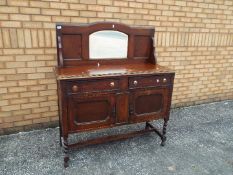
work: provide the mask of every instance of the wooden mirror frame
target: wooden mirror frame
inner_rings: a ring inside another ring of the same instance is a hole
[[[127,59],[128,55],[128,35],[124,33],[118,31],[112,30],[102,30],[93,33],[89,35],[89,59],[93,60],[108,59]]]
[[[155,51],[154,44],[154,38],[155,28],[148,26],[149,27],[135,26],[131,27],[124,24],[113,22],[97,22],[99,23],[83,24],[56,24],[56,30],[58,63],[58,67],[74,67],[79,65],[88,64],[119,64],[141,62],[148,62],[156,65]],[[111,30],[118,31],[124,33],[128,35],[128,53],[127,59],[107,59],[93,60],[89,58],[89,35],[95,32],[103,30]]]

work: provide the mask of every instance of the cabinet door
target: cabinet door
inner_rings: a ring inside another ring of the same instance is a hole
[[[89,130],[103,127],[108,126],[114,123],[115,121],[115,112],[116,114],[115,107],[115,94],[92,93],[91,93],[85,93],[87,94],[77,95],[79,94],[74,95],[74,94],[69,96],[68,103],[69,128],[73,131],[82,130]]]
[[[164,88],[153,89],[147,90],[136,90],[132,92],[131,91],[130,100],[129,110],[130,116],[130,122],[139,122],[148,121],[161,118],[164,118],[168,109],[168,97],[169,91],[168,89],[164,87]]]

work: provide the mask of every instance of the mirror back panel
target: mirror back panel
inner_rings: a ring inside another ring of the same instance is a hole
[[[154,64],[156,63],[154,51],[153,41],[154,35],[154,27],[144,27],[128,26],[124,24],[107,22],[100,22],[102,23],[84,24],[80,25],[74,24],[70,25],[64,24],[57,24],[56,28],[57,40],[58,63],[59,67],[73,67],[84,64],[96,64],[97,62],[104,63],[112,63],[113,61],[117,63],[130,62],[143,62],[148,61]]]

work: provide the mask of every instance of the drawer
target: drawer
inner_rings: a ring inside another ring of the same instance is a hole
[[[130,89],[141,88],[150,87],[161,86],[170,84],[170,82],[171,80],[169,76],[165,76],[161,75],[161,76],[156,75],[154,76],[142,76],[129,78],[129,87]]]
[[[117,90],[119,89],[119,80],[115,79],[105,79],[101,80],[85,80],[69,81],[68,83],[68,87],[67,91],[70,93],[88,92],[108,91]]]

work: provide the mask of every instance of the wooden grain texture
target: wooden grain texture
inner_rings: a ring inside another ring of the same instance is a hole
[[[62,49],[58,50],[58,56],[59,60],[64,60],[62,61],[58,61],[58,65],[62,67],[73,67],[79,64],[90,64],[89,59],[89,35],[95,32],[102,30],[109,30],[118,31],[126,34],[129,36],[128,45],[128,52],[127,57],[132,59],[125,59],[126,64],[129,60],[137,62],[139,57],[142,60],[150,62],[156,62],[154,55],[155,54],[151,54],[153,46],[150,41],[153,36],[154,38],[154,28],[150,27],[131,27],[120,23],[102,22],[103,23],[84,24],[80,25],[70,24],[71,25],[63,24],[57,24],[57,37],[62,38],[58,42]],[[103,60],[97,60],[101,64],[110,61]],[[121,59],[114,59],[117,63],[121,62]]]
[[[58,46],[58,60],[59,66],[55,70],[58,83],[58,87],[60,119],[60,135],[65,154],[64,165],[68,167],[68,148],[84,146],[101,143],[107,141],[111,141],[128,138],[148,132],[154,131],[162,138],[162,145],[164,145],[166,140],[166,128],[170,109],[173,86],[173,82],[175,73],[168,68],[156,64],[153,42],[154,28],[136,27],[132,27],[117,23],[94,23],[96,24],[76,25],[56,25],[62,28],[57,30],[57,36]],[[88,51],[89,45],[88,37],[91,33],[102,30],[117,30],[129,35],[128,58],[123,60],[110,59],[106,60],[90,60]],[[68,144],[68,138],[69,134],[114,127],[121,125],[131,124],[141,122],[146,122],[145,130],[128,133],[116,136],[109,136],[93,140],[78,142],[80,143]],[[153,127],[148,121],[163,119],[165,121],[162,132]]]
[[[138,136],[151,132],[156,132],[162,139],[162,134],[156,128],[150,124],[150,128],[148,129],[136,131],[128,133],[121,134],[108,136],[103,137],[99,138],[91,139],[92,140],[81,141],[77,143],[71,144],[70,143],[69,148],[79,148],[90,145],[99,144],[106,142],[117,141],[127,139],[133,137]]]
[[[120,64],[116,64],[115,60],[113,60],[113,63],[110,62],[106,64],[100,64],[100,67],[96,64],[91,64],[94,62],[90,61],[90,65],[81,65],[74,67],[57,67],[55,70],[56,76],[57,74],[57,79],[70,79],[81,78],[100,77],[106,76],[110,77],[123,76],[144,75],[159,74],[157,75],[166,74],[174,74],[174,71],[166,67],[158,65],[159,64],[143,63],[145,62],[136,63]]]

